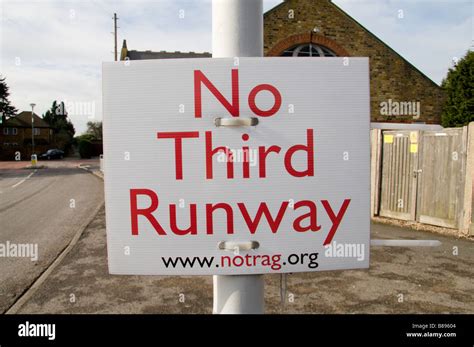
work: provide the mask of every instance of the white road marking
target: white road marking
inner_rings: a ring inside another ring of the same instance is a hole
[[[18,186],[26,181],[26,179],[24,179],[20,181],[13,185],[12,188],[14,188]]]
[[[25,179],[23,179],[12,186],[10,187],[14,188],[25,182],[27,179],[31,178],[34,174],[35,173],[37,172],[37,169],[36,169],[28,175]]]

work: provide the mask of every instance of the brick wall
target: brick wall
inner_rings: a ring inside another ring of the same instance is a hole
[[[288,0],[265,14],[264,27],[264,51],[267,56],[278,56],[285,50],[295,45],[312,42],[328,47],[340,56],[369,57],[370,61],[371,105],[371,121],[376,122],[424,122],[432,124],[439,124],[444,97],[444,93],[441,88],[372,34],[328,0]],[[394,102],[419,102],[420,108],[420,115],[418,119],[414,119],[413,115],[381,115],[381,102],[388,102],[390,98]],[[317,33],[310,34],[315,27],[319,29]],[[290,13],[294,14],[294,18],[289,18]]]
[[[31,136],[31,128],[12,127],[7,128],[16,128],[17,132],[14,136],[11,132],[8,136],[3,133],[3,127],[0,127],[0,160],[16,160],[16,153],[20,153],[21,160],[29,160],[32,153]],[[38,154],[42,153],[51,148],[51,144],[52,136],[49,128],[37,128],[40,129],[40,134],[35,136],[35,153]]]

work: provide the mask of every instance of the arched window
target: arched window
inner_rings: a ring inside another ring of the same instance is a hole
[[[284,51],[280,56],[305,57],[336,57],[337,55],[331,50],[323,46],[311,43],[307,43],[309,44],[305,44],[294,46]]]

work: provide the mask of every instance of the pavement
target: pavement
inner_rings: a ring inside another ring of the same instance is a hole
[[[84,222],[93,218],[98,208],[103,202],[103,181],[76,166],[85,161],[71,160],[39,162],[40,169],[28,169],[30,162],[0,162],[0,218],[1,222],[0,237],[0,244],[9,245],[27,244],[37,248],[38,261],[32,261],[32,254],[28,257],[0,257],[0,312],[5,312],[31,285],[52,263],[68,245],[76,234],[84,229]]]
[[[372,238],[383,239],[436,239],[442,241],[442,246],[433,248],[372,247],[370,269],[325,272],[297,273],[286,276],[286,290],[281,301],[281,275],[265,275],[265,297],[266,313],[474,313],[474,242],[470,240],[379,224],[372,224]],[[104,209],[102,208],[96,217],[84,232],[76,245],[54,270],[48,278],[16,313],[200,313],[212,313],[212,278],[208,276],[120,276],[108,274]]]

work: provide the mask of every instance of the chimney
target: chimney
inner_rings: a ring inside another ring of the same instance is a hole
[[[124,38],[121,50],[120,59],[120,60],[124,61],[128,54],[128,50],[126,41]]]

